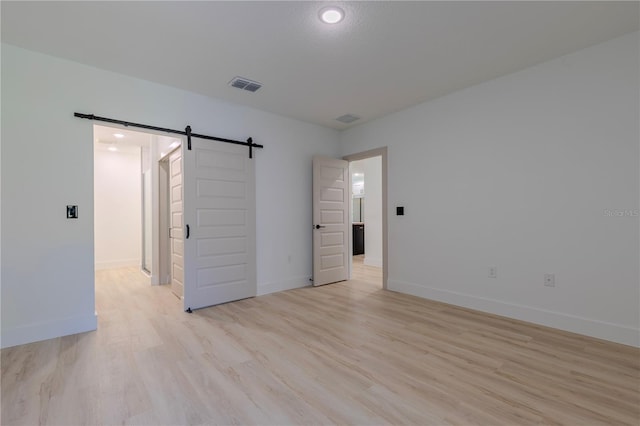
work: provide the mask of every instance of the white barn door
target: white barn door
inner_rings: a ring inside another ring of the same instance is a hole
[[[342,281],[348,279],[349,245],[349,232],[350,228],[349,211],[349,171],[348,162],[344,160],[315,156],[313,162],[313,285],[317,286]]]
[[[256,275],[256,257],[255,174],[254,159],[249,159],[248,147],[220,142],[193,138],[191,151],[183,144],[183,172],[185,243],[184,270],[184,309],[196,309],[255,296],[257,288]]]

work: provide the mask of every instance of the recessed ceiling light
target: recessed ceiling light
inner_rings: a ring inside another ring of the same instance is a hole
[[[329,24],[335,24],[341,21],[344,17],[344,11],[338,7],[333,6],[331,7],[327,7],[320,10],[319,15],[322,22]]]
[[[111,146],[107,148],[108,150],[113,152],[117,151],[117,148],[115,146]]]
[[[124,138],[124,134],[118,133],[114,133],[113,136],[119,139],[122,138]]]

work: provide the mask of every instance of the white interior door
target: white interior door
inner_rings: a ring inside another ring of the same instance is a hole
[[[313,282],[315,286],[341,281],[348,279],[349,231],[350,226],[349,215],[349,180],[348,161],[316,156],[313,160],[313,267]]]
[[[257,288],[256,280],[255,227],[255,175],[254,160],[249,158],[248,147],[193,138],[191,151],[183,145],[184,210],[185,226],[189,235],[185,237],[185,256],[184,305],[185,311],[255,296]]]
[[[182,162],[182,155],[181,150],[177,149],[169,157],[169,216],[170,228],[169,232],[170,242],[170,258],[171,288],[173,293],[180,298],[183,298],[184,290],[184,244],[183,221],[183,185]]]

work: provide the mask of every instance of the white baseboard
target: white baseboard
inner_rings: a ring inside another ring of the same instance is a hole
[[[378,267],[382,267],[382,258],[374,258],[370,257],[365,254],[364,261],[363,260],[364,265]]]
[[[85,316],[77,316],[43,323],[33,324],[2,330],[2,334],[0,338],[0,344],[2,348],[6,348],[10,347],[49,339],[74,334],[97,330],[97,312],[93,315]]]
[[[542,325],[636,347],[640,347],[640,329],[631,327],[572,315],[518,304],[486,298],[394,280],[388,279],[388,289],[424,298],[494,314]]]
[[[140,259],[120,259],[122,260],[99,261],[95,261],[95,270],[113,269],[117,268],[134,267],[140,267],[141,263]]]
[[[286,280],[267,283],[258,284],[257,291],[257,296],[259,296],[271,293],[299,288],[308,286],[312,284],[309,280],[309,276],[302,276]]]

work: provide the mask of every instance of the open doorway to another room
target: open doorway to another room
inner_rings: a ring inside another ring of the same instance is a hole
[[[151,135],[94,125],[94,229],[95,267],[96,271],[129,268],[139,268],[144,265],[143,222],[143,178],[141,173],[143,157],[142,150],[149,150]]]
[[[119,277],[127,281],[150,285],[167,284],[171,281],[167,273],[161,274],[159,258],[161,254],[160,239],[161,230],[169,227],[159,227],[160,214],[159,207],[159,186],[160,175],[159,160],[180,144],[180,140],[172,137],[128,130],[123,128],[94,125],[94,241],[96,282]]]
[[[351,213],[352,223],[352,268],[351,278],[372,283],[381,288],[383,272],[383,224],[382,175],[382,156],[376,156],[349,162],[352,187]]]

